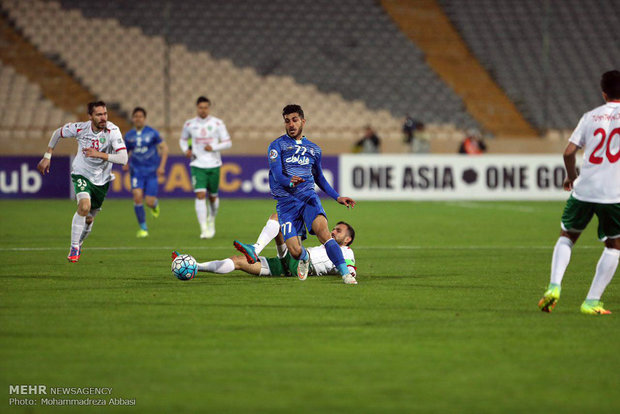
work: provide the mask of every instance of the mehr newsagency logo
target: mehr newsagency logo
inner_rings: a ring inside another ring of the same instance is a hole
[[[9,385],[9,405],[12,406],[136,406],[136,399],[113,395],[113,387],[94,387],[90,386],[82,387],[50,387],[46,385],[36,384],[37,385],[30,384],[26,385]]]

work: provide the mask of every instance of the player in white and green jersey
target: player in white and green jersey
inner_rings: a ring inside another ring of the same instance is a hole
[[[606,287],[612,279],[617,268],[620,256],[620,71],[615,70],[602,74],[601,87],[606,103],[584,114],[572,135],[564,152],[564,160],[567,172],[564,189],[572,192],[565,206],[561,221],[561,234],[555,246],[552,259],[550,283],[538,305],[543,312],[551,312],[559,300],[562,280],[570,259],[573,246],[594,215],[598,216],[598,237],[606,245],[596,267],[596,272],[586,299],[581,306],[581,312],[587,314],[609,314],[600,299]],[[584,151],[583,160],[579,177],[576,168],[576,153],[581,147]]]
[[[77,262],[80,258],[82,244],[91,231],[95,215],[100,211],[108,189],[110,181],[114,179],[112,172],[112,164],[126,165],[128,157],[121,132],[117,126],[107,120],[108,115],[105,102],[99,101],[89,103],[87,107],[90,120],[86,122],[69,123],[54,131],[50,140],[47,151],[38,165],[38,170],[44,175],[49,172],[53,151],[60,138],[76,138],[78,143],[78,152],[73,161],[71,176],[75,190],[78,207],[72,221],[71,240],[70,252],[67,258],[71,262]]]
[[[231,148],[232,144],[230,136],[223,121],[209,114],[210,110],[210,100],[202,96],[197,99],[197,116],[185,122],[180,139],[180,147],[187,157],[191,159],[190,163],[192,179],[192,183],[196,197],[195,202],[195,208],[201,231],[200,238],[212,238],[215,234],[215,220],[219,206],[218,190],[219,186],[221,159],[220,151]],[[208,192],[209,198],[209,206],[207,207],[206,198]]]
[[[275,214],[270,217],[259,238],[259,244],[253,252],[259,253],[275,237],[278,251],[278,257],[269,258],[262,256],[256,256],[256,260],[251,260],[243,249],[238,248],[239,242],[235,240],[235,247],[245,254],[231,257],[227,259],[198,263],[198,271],[223,274],[237,270],[241,270],[247,273],[260,276],[296,276],[299,260],[292,257],[288,251],[282,235],[279,231],[279,225]],[[355,231],[348,223],[340,221],[333,229],[331,235],[341,248],[346,264],[351,275],[356,276],[356,269],[354,252],[350,247],[355,237]],[[310,258],[310,267],[309,274],[317,276],[328,275],[340,275],[339,271],[329,258],[324,245],[307,248]],[[274,236],[272,223],[275,223],[277,231]],[[174,252],[173,259],[180,253]],[[247,248],[251,245],[243,245]]]

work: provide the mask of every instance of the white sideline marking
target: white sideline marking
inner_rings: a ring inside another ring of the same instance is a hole
[[[448,246],[430,246],[414,245],[408,246],[404,245],[398,246],[354,246],[354,250],[516,250],[552,250],[555,245],[551,244],[546,246],[541,245],[525,246],[494,246],[488,245]],[[181,246],[160,246],[156,247],[150,246],[145,247],[139,246],[128,246],[126,247],[88,247],[83,250],[100,250],[104,251],[133,250],[167,250],[171,251],[179,248]],[[4,248],[0,250],[7,251],[63,251],[68,249],[65,247],[14,247],[12,248]],[[234,246],[184,246],[180,251],[186,251],[202,249],[215,250],[227,250],[234,251]],[[588,249],[599,249],[603,247],[602,245],[598,246],[580,246],[578,245],[573,248]]]
[[[513,211],[527,213],[531,213],[536,211],[537,209],[532,207],[515,205],[490,204],[483,203],[467,202],[447,202],[446,205],[452,205],[457,207],[475,209],[487,209],[500,210]]]

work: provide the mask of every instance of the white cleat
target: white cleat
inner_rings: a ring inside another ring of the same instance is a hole
[[[206,231],[205,232],[201,232],[200,237],[200,239],[205,239],[209,238]]]
[[[350,274],[349,274],[342,276],[342,279],[345,284],[357,285],[358,283],[355,277]]]
[[[304,281],[308,278],[310,259],[309,255],[307,260],[300,260],[298,266],[298,276],[299,280]]]

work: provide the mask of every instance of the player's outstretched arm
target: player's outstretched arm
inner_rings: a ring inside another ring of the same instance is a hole
[[[128,155],[126,149],[119,150],[116,154],[109,154],[100,152],[93,148],[87,148],[84,152],[84,156],[92,158],[99,158],[116,164],[125,165],[128,160]]]
[[[55,147],[59,140],[62,136],[62,127],[55,130],[52,135],[49,142],[47,151],[44,153],[43,157],[37,166],[38,171],[43,175],[49,173],[51,161],[52,154]]]
[[[354,199],[347,197],[339,196],[336,201],[340,204],[344,205],[344,206],[353,208],[355,206],[356,202]]]
[[[567,172],[567,176],[564,181],[563,186],[564,190],[571,191],[573,187],[573,183],[576,179],[578,175],[576,168],[576,154],[580,147],[570,141],[565,150],[563,155],[565,167]]]
[[[167,146],[166,142],[162,141],[158,146],[159,151],[160,149],[160,153],[161,159],[160,164],[157,170],[157,174],[163,176],[165,173],[165,166],[167,162],[169,149],[168,148],[168,144]]]
[[[321,156],[319,153],[317,161],[314,166],[312,171],[316,184],[327,194],[335,200],[342,204],[339,200],[341,197],[329,183],[325,177],[322,170],[321,161]]]
[[[44,153],[43,157],[40,161],[37,166],[37,170],[43,175],[49,173],[53,148],[48,148],[48,150]]]

